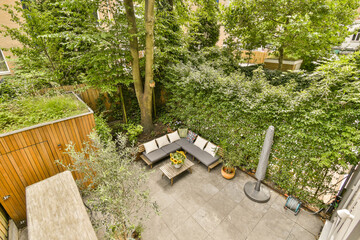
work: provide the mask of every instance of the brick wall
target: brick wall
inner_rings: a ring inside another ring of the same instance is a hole
[[[1,49],[21,46],[19,42],[13,40],[9,37],[4,37],[1,33],[0,36],[0,47]],[[19,26],[15,23],[10,21],[10,15],[5,12],[0,10],[0,23],[0,29],[4,29],[1,26],[2,25],[4,25],[13,28],[15,28]],[[0,0],[0,5],[5,5],[3,4],[11,5],[15,5],[15,0]],[[13,69],[14,64],[11,60],[6,59],[7,62],[11,71],[12,67]],[[8,51],[3,51],[5,57],[12,57],[12,54]]]

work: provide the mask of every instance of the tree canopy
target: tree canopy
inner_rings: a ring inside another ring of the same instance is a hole
[[[235,42],[243,49],[251,50],[263,46],[268,46],[278,54],[279,58],[279,70],[281,66],[285,53],[297,57],[314,60],[321,56],[327,55],[333,46],[340,45],[345,38],[349,35],[348,26],[351,25],[355,18],[356,10],[359,6],[356,0],[259,0],[235,0],[230,3],[229,7],[224,9],[224,23],[226,31]]]

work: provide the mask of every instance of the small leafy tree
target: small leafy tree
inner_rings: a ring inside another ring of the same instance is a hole
[[[205,47],[213,47],[219,39],[220,30],[219,19],[219,13],[218,2],[211,0],[202,0],[200,1],[196,1],[196,8],[193,21],[190,24],[189,30],[189,34],[191,39],[190,42],[190,47],[189,45],[190,50],[199,50]]]
[[[304,58],[316,60],[319,56],[323,56],[329,53],[332,47],[340,44],[349,34],[348,27],[355,19],[356,10],[359,6],[357,0],[332,0],[334,1],[323,0],[234,0],[224,11],[224,23],[226,31],[234,41],[235,41],[244,49],[252,50],[258,47],[270,45],[273,50],[278,54],[279,60],[278,69],[281,69],[285,53]]]
[[[147,215],[150,206],[157,210],[156,205],[151,203],[149,197],[149,192],[144,190],[143,186],[146,181],[148,174],[142,166],[133,161],[136,155],[137,149],[133,147],[127,147],[127,137],[121,134],[117,135],[116,141],[107,140],[102,142],[99,136],[94,132],[90,134],[91,143],[87,142],[81,152],[77,152],[73,144],[68,145],[67,152],[73,160],[73,166],[65,166],[71,170],[79,172],[84,177],[78,183],[87,204],[92,210],[101,213],[101,217],[91,219],[97,228],[105,228],[107,238],[112,239],[122,236],[125,240],[129,238],[143,217]]]
[[[79,76],[85,71],[84,67],[79,60],[79,56],[81,56],[88,51],[92,43],[89,33],[96,32],[96,25],[97,21],[94,15],[98,6],[98,1],[70,0],[59,1],[51,0],[43,1],[37,0],[35,1],[28,1],[16,2],[16,6],[2,5],[0,9],[9,13],[12,21],[18,24],[19,28],[13,28],[3,25],[0,33],[13,39],[19,42],[23,46],[11,49],[12,53],[18,58],[16,64],[20,70],[15,72],[20,77],[36,79],[43,84],[52,85],[57,84],[64,85],[79,82]]]

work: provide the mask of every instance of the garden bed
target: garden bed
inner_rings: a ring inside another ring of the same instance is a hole
[[[12,100],[13,101],[4,102],[0,104],[0,134],[3,133],[20,129],[42,123],[53,121],[64,118],[89,112],[87,105],[83,102],[78,100],[74,94],[63,94],[65,95],[47,96],[34,96]]]

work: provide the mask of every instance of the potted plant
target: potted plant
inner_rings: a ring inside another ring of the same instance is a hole
[[[170,156],[171,164],[174,165],[175,168],[179,168],[185,163],[186,157],[185,153],[182,151],[177,151],[174,153],[170,153]]]
[[[222,176],[227,179],[231,179],[234,178],[235,174],[235,169],[234,165],[230,159],[224,159],[222,168],[221,169]]]
[[[236,154],[234,154],[234,151],[231,151],[231,147],[230,146],[227,142],[223,142],[222,144],[224,152],[223,161],[223,165],[221,169],[222,176],[227,179],[230,179],[234,178],[235,174],[235,168],[236,158],[239,156]]]

